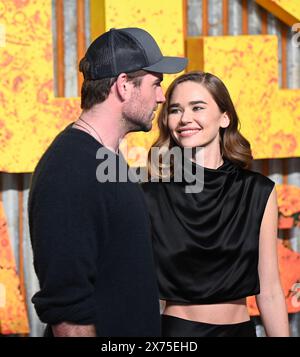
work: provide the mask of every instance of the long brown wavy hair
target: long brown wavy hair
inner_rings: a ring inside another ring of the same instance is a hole
[[[209,91],[222,114],[226,112],[230,120],[230,125],[226,128],[220,128],[220,145],[221,155],[244,169],[250,168],[249,167],[253,158],[251,153],[250,142],[239,132],[240,122],[236,111],[227,88],[221,80],[213,74],[199,71],[195,71],[181,75],[174,80],[169,87],[166,93],[166,100],[159,113],[158,118],[159,136],[150,149],[148,157],[148,166],[149,174],[151,174],[151,169],[153,169],[153,164],[151,167],[151,150],[154,146],[167,151],[178,145],[172,137],[168,125],[168,110],[173,92],[178,85],[187,81],[192,81],[202,85]],[[161,166],[158,171],[160,172]]]

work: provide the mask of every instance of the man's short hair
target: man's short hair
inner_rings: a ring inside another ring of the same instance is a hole
[[[81,90],[81,108],[84,110],[89,110],[95,105],[105,101],[110,93],[111,88],[116,81],[117,77],[98,79],[95,80],[87,79],[86,73],[89,73],[90,69],[90,64],[87,58],[83,57],[79,65],[79,71],[83,73],[84,79]],[[142,77],[148,72],[142,70],[132,72],[127,74],[128,80],[133,82],[133,86],[139,87],[142,81]]]

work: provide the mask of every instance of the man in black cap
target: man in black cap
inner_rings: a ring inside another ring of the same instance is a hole
[[[156,42],[148,32],[138,28],[112,29],[99,37],[91,44],[79,65],[84,77],[81,93],[82,115],[57,136],[39,162],[33,176],[29,200],[29,220],[35,268],[40,284],[40,291],[35,294],[32,300],[41,321],[47,323],[46,336],[160,336],[159,302],[151,246],[149,220],[143,196],[138,184],[129,181],[120,183],[118,167],[123,158],[118,152],[119,141],[129,132],[150,131],[157,106],[165,100],[160,84],[164,73],[176,73],[182,71],[188,62],[185,58],[163,56]],[[100,182],[96,178],[97,165],[107,157],[115,163],[114,181]]]

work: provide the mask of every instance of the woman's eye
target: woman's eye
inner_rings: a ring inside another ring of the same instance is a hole
[[[179,109],[173,108],[174,109],[169,109],[168,113],[171,114],[175,114],[179,113]]]
[[[199,106],[195,106],[194,108],[193,106],[193,111],[199,111],[205,108]]]

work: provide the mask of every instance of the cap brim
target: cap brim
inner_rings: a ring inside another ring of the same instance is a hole
[[[180,72],[184,70],[187,65],[188,61],[188,59],[187,58],[175,57],[163,57],[161,60],[156,63],[152,65],[147,67],[143,67],[144,70],[158,73],[162,73],[171,74]]]

